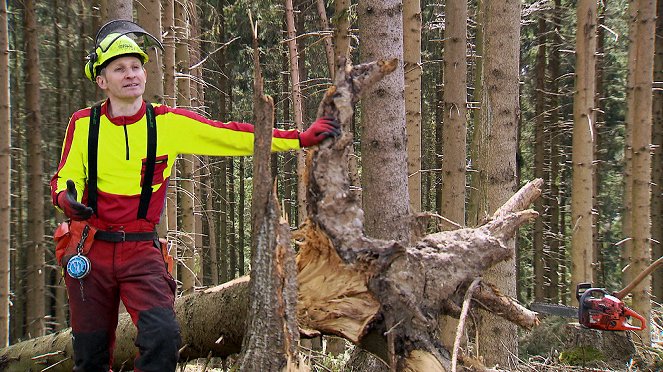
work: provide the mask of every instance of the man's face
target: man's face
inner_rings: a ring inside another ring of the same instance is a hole
[[[96,79],[98,86],[105,91],[109,98],[121,100],[130,101],[141,98],[145,90],[146,74],[140,59],[134,56],[123,56],[114,60],[107,65]]]

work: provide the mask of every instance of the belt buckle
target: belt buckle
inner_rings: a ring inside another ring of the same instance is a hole
[[[117,232],[121,233],[121,240],[119,241],[124,242],[126,241],[126,232],[123,230],[121,230]]]

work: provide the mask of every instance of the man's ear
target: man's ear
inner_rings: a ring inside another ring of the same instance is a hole
[[[105,90],[107,86],[107,82],[105,76],[104,76],[101,74],[96,77],[96,82],[100,89]]]

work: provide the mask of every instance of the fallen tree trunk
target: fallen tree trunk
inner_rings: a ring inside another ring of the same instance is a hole
[[[245,331],[249,292],[248,289],[249,277],[245,276],[224,284],[176,299],[175,310],[182,334],[183,347],[180,356],[182,361],[206,357],[210,354],[222,357],[237,353],[241,350],[242,342]],[[13,372],[38,371],[48,367],[53,367],[47,371],[71,371],[73,367],[71,337],[70,328],[57,333],[21,342],[0,350],[0,370]],[[113,371],[133,370],[133,361],[137,350],[134,344],[136,330],[128,314],[124,313],[120,317],[117,333],[116,348],[114,354]]]
[[[526,185],[481,227],[429,234],[406,247],[396,242],[368,238],[363,234],[363,212],[349,189],[348,158],[352,140],[349,134],[343,134],[339,139],[326,142],[308,154],[307,167],[309,218],[295,237],[299,246],[297,265],[299,290],[297,307],[299,326],[304,335],[334,334],[345,338],[376,354],[389,363],[392,370],[427,371],[451,371],[451,352],[440,345],[434,332],[439,315],[446,314],[458,317],[467,287],[489,267],[514,255],[505,242],[513,237],[518,227],[536,216],[536,212],[524,209],[539,196],[542,180],[536,180]],[[240,350],[245,327],[247,307],[247,280],[243,279],[178,299],[176,309],[185,345],[181,358],[205,357],[210,354],[223,357]],[[371,84],[395,68],[395,60],[357,65],[338,69],[335,85],[329,89],[320,105],[318,115],[334,115],[346,126],[353,115],[353,105],[364,87]],[[539,324],[536,315],[500,293],[489,283],[481,283],[474,294],[475,303],[525,328]],[[30,368],[13,368],[13,361],[54,351],[50,345],[66,345],[62,338],[70,337],[64,332],[54,336],[59,342],[43,341],[37,349],[38,338],[28,346],[15,345],[0,351],[0,369],[26,371]],[[134,336],[128,331],[118,331],[115,369],[119,370],[124,361],[125,371],[132,362],[131,344]],[[65,352],[61,355],[49,355],[39,359],[45,363],[56,363],[69,355]],[[120,328],[134,330],[128,319],[123,319]],[[52,371],[69,370],[64,362]]]

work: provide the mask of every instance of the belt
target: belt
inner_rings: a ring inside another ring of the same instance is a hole
[[[119,231],[115,232],[98,230],[93,238],[104,241],[113,242],[136,241],[152,241],[158,238],[157,232],[129,232]]]

